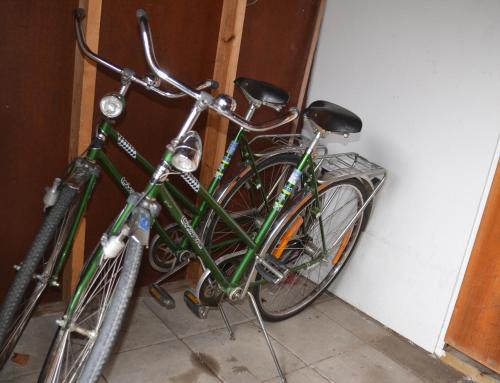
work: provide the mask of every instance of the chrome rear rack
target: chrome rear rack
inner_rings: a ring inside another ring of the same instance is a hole
[[[357,153],[351,152],[347,153],[343,153],[327,155],[314,159],[321,162],[321,167],[326,171],[322,178],[324,180],[332,180],[330,179],[341,180],[354,177],[363,178],[371,182],[376,178],[382,181],[386,175],[386,169],[368,160]]]

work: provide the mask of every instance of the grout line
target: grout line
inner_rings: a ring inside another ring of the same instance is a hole
[[[193,353],[197,355],[199,355],[199,353],[198,353],[194,350],[181,338],[170,328],[168,326],[157,314],[148,307],[148,308],[153,314],[155,316],[172,332],[177,339],[178,340],[189,350]],[[208,364],[203,363],[203,364],[212,374],[212,375],[222,383],[225,383],[223,379],[216,372],[212,370]],[[199,362],[202,363],[202,361]]]

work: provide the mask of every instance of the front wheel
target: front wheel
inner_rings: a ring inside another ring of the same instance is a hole
[[[71,315],[65,315],[59,323],[60,327],[56,333],[38,381],[54,383],[78,382],[93,383],[97,381],[116,340],[131,297],[136,280],[141,260],[143,247],[132,237],[128,241],[124,250],[114,258],[98,261],[96,256],[89,261],[81,276],[76,291],[83,286],[83,291],[74,304],[74,308]]]
[[[310,192],[296,196],[278,222],[275,232],[263,247],[266,251],[267,257],[273,257],[272,262],[278,262],[289,272],[282,281],[276,285],[262,282],[254,288],[254,293],[260,312],[265,319],[271,321],[279,321],[295,315],[304,309],[323,293],[339,274],[351,256],[367,215],[361,213],[353,224],[349,225],[368,197],[368,192],[361,182],[355,179],[342,181],[318,185],[318,200]],[[318,214],[318,201],[320,206],[320,214]]]
[[[0,369],[6,363],[25,328],[39,300],[49,283],[53,270],[73,224],[79,203],[78,191],[67,186],[63,186],[56,204],[50,210],[46,216],[43,223],[17,273],[0,310]]]

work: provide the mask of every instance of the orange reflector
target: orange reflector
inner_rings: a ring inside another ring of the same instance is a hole
[[[332,264],[335,265],[336,265],[344,251],[350,238],[351,234],[353,229],[352,228],[347,232],[346,232],[342,240],[335,256],[332,260]]]
[[[300,216],[298,216],[292,224],[291,224],[282,237],[279,243],[275,249],[272,254],[275,258],[279,259],[280,258],[288,243],[296,233],[302,224],[304,219]]]

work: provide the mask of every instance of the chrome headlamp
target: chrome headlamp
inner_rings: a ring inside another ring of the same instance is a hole
[[[113,119],[119,116],[123,112],[125,103],[123,96],[117,93],[113,93],[105,95],[101,100],[99,104],[101,112],[104,116],[108,118]]]
[[[176,147],[172,159],[171,164],[178,170],[182,172],[194,172],[198,168],[202,153],[202,142],[199,134],[195,131],[191,131],[184,135],[179,143]]]

